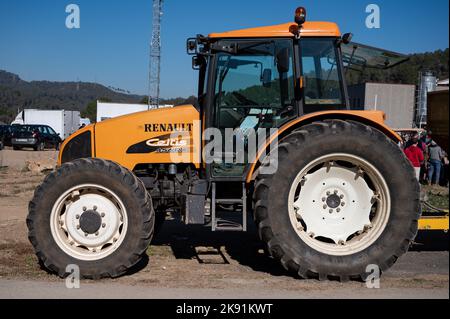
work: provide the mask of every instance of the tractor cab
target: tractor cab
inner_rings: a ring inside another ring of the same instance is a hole
[[[226,129],[240,130],[243,134],[243,144],[247,144],[246,131],[265,129],[280,129],[299,118],[312,113],[331,111],[336,112],[349,110],[349,101],[345,78],[346,68],[361,69],[375,67],[387,68],[402,62],[401,55],[350,42],[353,34],[348,33],[341,36],[338,26],[334,23],[326,22],[306,22],[306,12],[303,7],[296,10],[295,23],[291,23],[219,33],[213,33],[208,36],[199,35],[187,40],[187,53],[193,55],[192,64],[194,69],[199,70],[199,85],[198,92],[199,106],[204,128],[218,128],[224,137]],[[231,165],[215,162],[208,166],[208,171],[211,178],[229,177],[244,178],[250,159],[244,163]]]
[[[210,34],[208,37],[199,36],[187,40],[188,53],[193,55],[193,67],[200,70],[199,92],[200,104],[203,111],[213,110],[210,124],[215,124],[219,127],[235,120],[234,126],[249,119],[241,114],[259,115],[262,120],[257,125],[279,127],[291,119],[307,113],[323,110],[340,110],[348,108],[347,97],[344,83],[342,61],[340,46],[342,40],[337,24],[322,22],[304,22],[299,31],[295,31],[296,24],[289,23],[273,26]]]

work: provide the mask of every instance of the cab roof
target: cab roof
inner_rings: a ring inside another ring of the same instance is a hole
[[[269,37],[295,37],[289,30],[292,25],[296,25],[294,22],[286,23],[277,25],[243,29],[220,33],[213,33],[208,36],[211,38],[246,38]],[[301,31],[301,35],[307,37],[339,37],[341,34],[339,29],[336,23],[328,22],[305,22],[302,26]]]

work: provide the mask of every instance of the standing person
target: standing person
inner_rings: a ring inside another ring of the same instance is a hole
[[[415,170],[417,180],[420,181],[420,171],[421,165],[424,161],[424,156],[422,151],[418,146],[418,141],[417,137],[415,137],[411,140],[412,144],[404,150],[405,154],[410,161],[413,166]]]
[[[444,156],[443,150],[437,144],[435,141],[431,141],[429,148],[429,162],[428,179],[428,183],[434,185],[439,183],[440,179],[440,175],[442,163]]]
[[[424,183],[427,183],[428,179],[428,160],[429,156],[428,153],[428,147],[430,142],[431,144],[431,131],[428,130],[420,134],[419,135],[419,139],[418,146],[422,151],[425,159],[422,164],[421,166],[420,173],[420,181]]]

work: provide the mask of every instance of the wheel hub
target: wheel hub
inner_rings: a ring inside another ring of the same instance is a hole
[[[326,200],[327,206],[330,208],[334,209],[339,207],[341,203],[341,201],[340,197],[336,194],[333,194],[329,196],[328,197]]]
[[[90,210],[83,213],[82,214],[80,218],[80,227],[82,231],[88,234],[94,234],[99,230],[102,225],[102,218],[100,214],[93,210]]]
[[[366,226],[370,225],[370,215],[374,194],[363,178],[355,178],[356,175],[354,171],[345,167],[335,165],[331,167],[324,167],[310,174],[304,176],[304,182],[297,200],[294,204],[300,217],[306,225],[306,231],[309,236],[313,238],[321,237],[329,239],[338,244],[344,244],[351,235],[364,230]]]
[[[288,209],[291,223],[295,231],[302,241],[314,249],[325,254],[335,256],[342,256],[351,255],[364,250],[375,242],[383,232],[388,222],[390,214],[390,194],[389,189],[383,177],[376,167],[363,158],[352,154],[340,153],[332,153],[313,160],[298,173],[291,185],[288,200],[289,204]]]
[[[100,259],[112,253],[121,243],[126,233],[127,225],[126,210],[123,204],[117,196],[108,189],[98,185],[83,184],[65,192],[57,201],[52,210],[53,222],[51,223],[52,229],[52,233],[59,246],[71,255],[83,260],[95,260]]]

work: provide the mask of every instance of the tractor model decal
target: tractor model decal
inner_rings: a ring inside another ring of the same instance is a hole
[[[159,153],[176,153],[189,152],[190,148],[190,143],[191,137],[186,134],[174,132],[175,133],[154,137],[133,145],[128,148],[127,154],[136,154]]]

